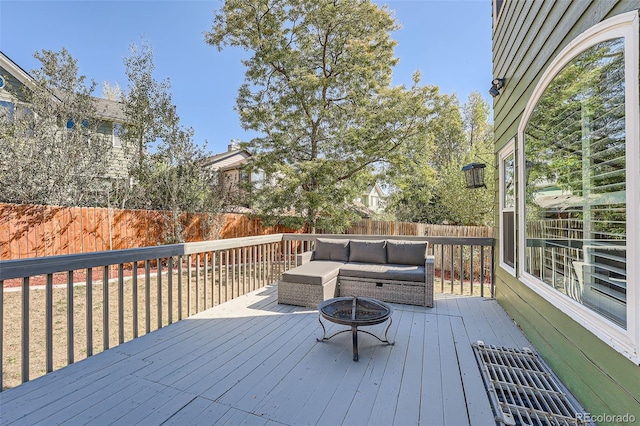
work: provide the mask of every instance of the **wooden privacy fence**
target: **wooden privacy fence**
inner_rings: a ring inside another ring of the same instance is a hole
[[[144,210],[126,210],[106,208],[48,206],[19,204],[0,204],[0,260],[6,260],[92,252],[154,246],[162,244],[166,241],[167,219],[171,212]],[[259,219],[254,219],[242,214],[226,214],[218,216],[204,213],[183,213],[179,222],[185,242],[195,242],[212,239],[223,239],[297,231],[282,227],[264,227]],[[214,227],[220,231],[213,237],[211,231]]]
[[[352,225],[344,234],[379,235],[389,235],[430,236],[475,237],[493,237],[493,228],[489,227],[475,226],[463,226],[443,225],[420,223],[385,221],[381,221],[364,219]]]
[[[147,210],[127,210],[104,208],[47,206],[19,204],[0,204],[0,260],[6,260],[135,248],[160,245],[166,241],[168,212]],[[278,226],[264,227],[260,220],[243,214],[226,214],[219,216],[203,213],[183,213],[179,221],[185,242],[195,242],[216,239],[223,239],[265,235],[277,233],[299,233],[300,231]],[[371,235],[453,237],[461,238],[492,237],[494,229],[487,227],[439,225],[417,223],[365,220],[358,222],[344,232],[348,234]],[[442,260],[465,257],[471,261],[473,248],[467,253],[460,247],[447,245],[435,248],[436,269],[440,269]],[[480,258],[475,262],[465,263],[465,269],[474,266],[474,274],[479,274]],[[460,268],[456,265],[451,265],[454,275],[460,276]],[[210,235],[213,227],[219,230],[219,235]],[[468,276],[471,271],[467,269],[462,272]]]

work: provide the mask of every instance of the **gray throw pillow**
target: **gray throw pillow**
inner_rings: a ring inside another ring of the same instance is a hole
[[[424,266],[428,246],[428,242],[401,241],[387,240],[387,262],[393,264],[400,264]]]
[[[350,243],[350,249],[349,262],[359,262],[381,264],[387,263],[386,241],[376,241],[352,240]]]
[[[316,240],[315,247],[314,260],[323,260],[342,261],[346,262],[349,261],[349,239],[325,239],[319,238]]]

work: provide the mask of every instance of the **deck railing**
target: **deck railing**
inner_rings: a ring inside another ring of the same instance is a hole
[[[11,387],[50,372],[244,294],[276,282],[286,270],[296,266],[297,254],[312,249],[318,237],[340,238],[429,240],[429,252],[436,260],[436,290],[491,297],[494,293],[493,238],[482,238],[275,234],[270,235],[82,254],[4,261],[0,265],[0,388]]]

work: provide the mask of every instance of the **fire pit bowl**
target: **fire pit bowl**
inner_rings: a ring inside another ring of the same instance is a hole
[[[359,331],[371,335],[383,343],[390,345],[395,344],[387,339],[387,333],[392,323],[391,316],[393,312],[392,308],[386,304],[378,300],[370,298],[348,296],[350,297],[340,297],[327,300],[319,304],[318,308],[319,312],[319,321],[323,329],[323,337],[317,341],[326,341],[338,334],[351,331],[353,336],[353,360],[358,362],[358,351],[357,332]],[[367,331],[362,330],[358,330],[358,326],[369,326],[383,323],[388,319],[389,323],[385,331],[384,340]],[[338,324],[350,326],[352,328],[339,331],[327,337],[325,327],[320,318],[324,318],[329,321]]]

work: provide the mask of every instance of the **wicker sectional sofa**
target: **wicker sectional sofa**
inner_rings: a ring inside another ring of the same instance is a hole
[[[434,258],[427,255],[428,242],[422,241],[384,240],[358,240],[317,238],[314,251],[302,253],[299,257],[300,265],[283,273],[283,277],[278,283],[278,303],[310,307],[316,307],[320,302],[336,296],[355,296],[370,297],[387,302],[433,307],[433,288]]]

